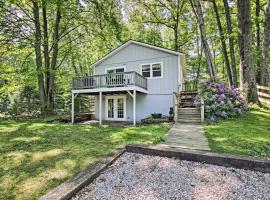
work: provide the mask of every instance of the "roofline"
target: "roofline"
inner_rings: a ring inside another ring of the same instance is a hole
[[[161,51],[171,54],[176,55],[183,55],[185,54],[176,51],[161,47],[160,47],[153,45],[137,41],[133,40],[128,40],[128,41],[124,43],[117,47],[100,59],[96,61],[96,62],[91,65],[91,67],[94,67],[102,62],[111,56],[115,54],[130,44],[135,44],[149,48],[155,49]]]

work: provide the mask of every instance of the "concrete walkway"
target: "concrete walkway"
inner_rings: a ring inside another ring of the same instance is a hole
[[[208,145],[208,141],[204,134],[203,128],[201,124],[193,124],[185,123],[187,124],[182,123],[182,124],[177,123],[170,129],[166,138],[165,144],[171,146],[171,147],[180,148],[194,149],[201,150],[209,150],[210,152],[210,149]]]

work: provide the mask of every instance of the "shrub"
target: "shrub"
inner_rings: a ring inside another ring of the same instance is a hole
[[[200,93],[204,100],[205,113],[205,117],[208,122],[213,123],[217,122],[220,119],[224,119],[236,117],[240,116],[248,109],[248,105],[241,95],[239,90],[238,89],[231,86],[230,87],[226,86],[224,82],[218,82],[217,79],[212,79],[207,81],[203,81],[200,85]],[[196,99],[194,103],[195,104],[199,101]]]

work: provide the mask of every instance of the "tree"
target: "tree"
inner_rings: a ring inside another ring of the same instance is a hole
[[[228,80],[230,85],[234,85],[232,78],[231,69],[228,55],[227,50],[224,34],[223,28],[221,22],[219,15],[218,8],[215,0],[212,1],[214,10],[216,17],[217,24],[220,36],[220,40],[222,45],[222,50],[225,62],[226,69],[227,73]]]
[[[229,7],[228,2],[227,0],[223,0],[223,2],[225,13],[226,18],[227,32],[229,36],[229,46],[230,52],[231,66],[231,70],[233,82],[235,87],[238,87],[238,82],[236,66],[234,44],[233,34],[231,18],[230,11]]]
[[[260,21],[260,15],[261,7],[260,3],[261,4],[260,0],[256,0],[255,5],[256,3],[255,13],[256,19],[255,17],[256,33],[256,57],[257,57],[256,61],[257,69],[259,69],[261,65],[260,63],[261,61],[261,38]],[[259,79],[260,81],[260,76]]]
[[[240,73],[240,89],[247,101],[250,102],[256,103],[258,102],[258,98],[256,84],[255,73],[253,67],[252,43],[251,34],[251,15],[250,0],[239,0],[237,1],[238,13],[238,43],[239,47],[240,67],[239,65]]]
[[[203,46],[206,59],[208,66],[208,72],[210,77],[212,78],[216,76],[215,70],[215,66],[210,49],[207,39],[206,35],[205,24],[203,16],[202,8],[200,3],[199,0],[190,0],[191,6],[194,14],[197,21],[198,26],[201,38],[202,46]]]
[[[180,37],[180,23],[182,16],[185,4],[186,4],[186,0],[185,0],[164,1],[160,0],[149,1],[143,0],[137,0],[138,5],[139,4],[140,12],[145,14],[143,18],[140,23],[149,24],[160,26],[163,26],[173,32],[173,48],[175,51],[179,51],[180,49],[179,41]],[[143,16],[143,14],[140,15]]]
[[[268,68],[269,60],[269,56],[270,38],[270,0],[268,0],[265,13],[264,28],[263,42],[262,49],[262,60],[260,64],[260,84],[263,85],[268,86],[269,82],[269,72]]]

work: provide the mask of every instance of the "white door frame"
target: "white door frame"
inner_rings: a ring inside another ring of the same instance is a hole
[[[105,96],[105,118],[106,120],[117,121],[126,121],[127,104],[126,103],[126,95],[108,95],[110,96]],[[118,112],[117,107],[117,99],[120,99],[118,98],[123,98],[124,102],[123,101],[124,105],[124,117],[122,118],[118,118],[117,116]],[[108,118],[108,99],[114,99],[114,118]]]

